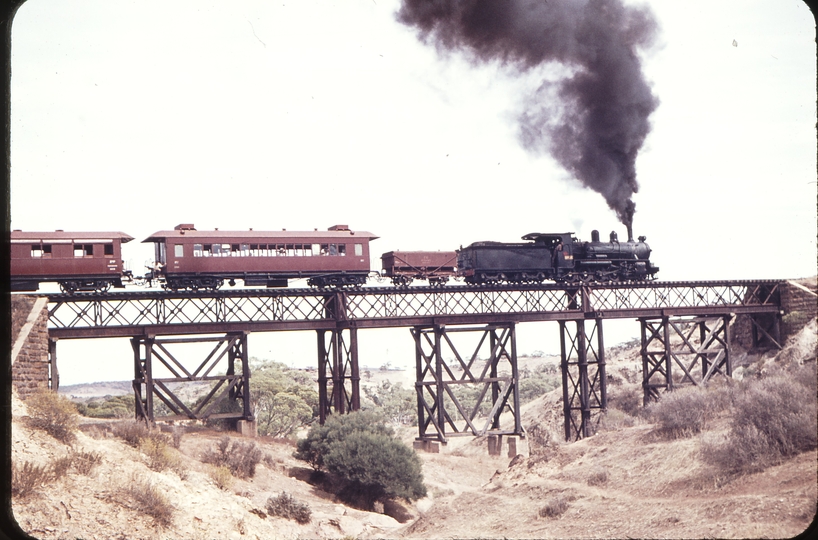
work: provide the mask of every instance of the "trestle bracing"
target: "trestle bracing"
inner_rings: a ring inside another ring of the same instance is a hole
[[[130,339],[134,355],[134,375],[133,386],[136,404],[135,419],[153,423],[157,420],[206,419],[234,419],[253,420],[249,388],[250,373],[247,346],[247,332],[229,333],[222,337],[159,338],[152,336],[140,336]],[[213,348],[194,370],[189,369],[169,349],[185,344],[195,344],[214,343]],[[212,385],[207,395],[193,403],[186,403],[174,392],[180,383],[196,383],[206,382]],[[154,397],[158,398],[166,409],[161,416],[156,416]],[[155,374],[156,360],[161,370],[169,375],[157,378]]]
[[[358,359],[357,328],[342,329],[322,330],[317,330],[318,350],[319,415],[319,420],[322,425],[331,413],[343,414],[360,409],[360,376]],[[348,339],[344,339],[344,332],[348,333]]]
[[[59,373],[57,363],[57,339],[49,339],[48,344],[48,357],[49,371],[48,388],[56,393],[59,389]]]
[[[780,327],[780,318],[778,313],[765,313],[763,314],[754,314],[750,315],[752,338],[752,343],[753,347],[762,347],[771,345],[782,350]]]
[[[563,402],[565,437],[566,441],[578,440],[594,434],[602,412],[607,409],[606,373],[604,351],[604,344],[601,318],[591,320],[560,321],[561,369],[563,388]],[[586,323],[592,326],[589,334]]]
[[[418,440],[436,440],[445,444],[449,436],[523,435],[519,404],[519,379],[517,361],[515,323],[507,323],[478,327],[449,327],[442,325],[412,328],[411,333],[415,343],[416,361],[416,386],[418,411]],[[454,334],[467,333],[478,338],[476,347],[469,356],[460,355],[454,343]],[[511,414],[511,422],[504,427],[502,415],[507,412]],[[454,362],[446,363],[443,351],[454,356]]]
[[[641,350],[643,374],[643,404],[647,405],[651,401],[659,398],[660,391],[671,391],[678,386],[691,384],[696,386],[705,384],[716,375],[732,378],[732,360],[730,352],[730,323],[733,317],[727,315],[716,317],[673,318],[665,317],[655,319],[641,318]]]

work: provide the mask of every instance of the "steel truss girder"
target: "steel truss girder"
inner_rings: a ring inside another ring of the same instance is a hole
[[[281,290],[249,289],[209,292],[170,292],[49,295],[49,326],[55,337],[65,338],[139,335],[148,327],[155,334],[208,333],[248,329],[259,331],[267,330],[328,328],[339,323],[360,327],[427,326],[434,324],[472,324],[532,320],[574,320],[578,318],[653,317],[661,316],[777,312],[779,305],[779,283],[774,281],[727,281],[723,282],[661,282],[573,285],[547,284],[488,287],[464,286],[395,288],[391,287],[368,287],[352,290],[285,289]]]
[[[158,420],[253,419],[249,387],[250,373],[247,349],[247,333],[242,332],[216,337],[201,336],[184,338],[172,337],[139,336],[130,339],[134,355],[134,373],[133,387],[135,398],[135,419],[152,423]],[[171,352],[170,347],[175,349],[181,344],[193,344],[214,343],[213,348],[194,370],[188,369],[177,356]],[[174,391],[182,383],[209,382],[213,385],[208,394],[196,404],[186,404]],[[154,414],[154,398],[158,398],[171,411],[170,415],[158,417]],[[235,412],[216,412],[220,404],[226,400],[241,404]],[[154,376],[155,360],[172,375],[160,378]]]
[[[730,326],[733,317],[726,315],[719,317],[708,317],[640,319],[641,331],[641,349],[643,381],[643,404],[647,405],[651,400],[659,399],[660,391],[671,391],[679,385],[706,385],[716,374],[732,378],[732,368]]]
[[[318,352],[319,416],[319,421],[322,425],[331,413],[343,414],[360,409],[360,378],[358,358],[357,332],[355,328],[345,329],[317,330]],[[344,338],[347,333],[348,339]]]
[[[519,404],[519,378],[517,363],[515,323],[507,323],[477,327],[449,327],[442,325],[427,327],[415,327],[410,330],[415,343],[416,359],[416,388],[418,412],[418,440],[436,440],[445,444],[449,436],[524,435]],[[461,355],[454,343],[453,335],[460,333],[479,334],[477,346],[469,356]],[[452,354],[458,363],[454,369],[444,361],[444,351]],[[503,412],[511,413],[511,425],[501,425]],[[476,391],[476,395],[464,395],[460,388]],[[480,359],[480,353],[488,349],[486,359]],[[489,408],[487,412],[483,408],[484,403]]]
[[[560,321],[561,367],[563,394],[564,427],[566,441],[578,440],[594,434],[602,414],[607,408],[606,371],[602,322],[599,318],[589,320]]]

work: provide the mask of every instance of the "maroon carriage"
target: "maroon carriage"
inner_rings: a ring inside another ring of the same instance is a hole
[[[311,286],[335,286],[360,285],[364,283],[370,270],[369,242],[377,238],[370,232],[352,231],[345,225],[336,225],[325,231],[219,231],[197,231],[192,224],[182,224],[169,231],[157,231],[143,242],[154,242],[159,277],[165,278],[165,287],[172,290],[187,289],[218,289],[226,279],[232,287],[240,279],[248,286],[287,287],[289,279],[306,278]]]
[[[457,256],[455,251],[391,251],[381,255],[383,275],[391,278],[395,285],[409,285],[413,279],[424,279],[429,281],[430,285],[442,285],[451,277],[456,276],[456,266]]]
[[[112,287],[122,288],[123,266],[120,246],[134,238],[121,232],[67,232],[60,230],[52,232],[26,232],[16,229],[10,236],[11,290],[22,291],[36,291],[42,282],[57,282],[64,292],[72,293],[76,291],[105,291]]]

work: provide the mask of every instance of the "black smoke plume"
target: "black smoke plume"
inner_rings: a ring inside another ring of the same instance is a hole
[[[527,99],[519,118],[521,143],[530,151],[550,153],[562,166],[586,186],[600,193],[630,231],[635,207],[631,197],[638,189],[635,166],[636,157],[650,129],[648,118],[659,104],[642,74],[637,50],[650,48],[659,29],[648,7],[625,6],[618,0],[403,0],[397,20],[418,29],[420,40],[436,45],[440,51],[461,51],[475,63],[501,62],[521,73],[552,64],[563,75],[554,79],[545,75],[547,69],[541,70],[543,80],[537,91]]]

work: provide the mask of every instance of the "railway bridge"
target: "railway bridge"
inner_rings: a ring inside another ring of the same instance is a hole
[[[333,413],[343,413],[360,408],[359,336],[365,329],[408,327],[415,347],[418,441],[446,443],[451,436],[524,435],[520,411],[516,340],[516,325],[534,321],[557,321],[559,328],[565,440],[576,440],[592,434],[607,401],[603,324],[606,319],[637,319],[641,328],[642,385],[645,403],[681,384],[702,385],[715,376],[732,376],[731,323],[740,315],[751,321],[753,343],[780,347],[781,280],[747,281],[653,282],[618,284],[546,284],[487,287],[457,285],[442,287],[368,287],[339,290],[303,289],[235,289],[212,292],[177,292],[155,291],[96,294],[48,294],[49,362],[55,375],[58,340],[112,337],[130,337],[133,353],[136,417],[143,420],[228,418],[252,422],[247,337],[252,332],[308,330],[316,331],[320,422]],[[206,380],[213,388],[196,406],[184,403],[174,390],[179,384]],[[210,343],[209,352],[196,366],[186,366],[172,351],[187,343]],[[463,403],[457,398],[456,386],[467,385],[478,389],[477,403]],[[156,398],[166,405],[172,415],[159,417],[153,413]],[[465,350],[457,344],[463,332],[479,344]],[[238,404],[233,412],[222,412],[225,399]],[[156,367],[170,376],[155,377]]]

